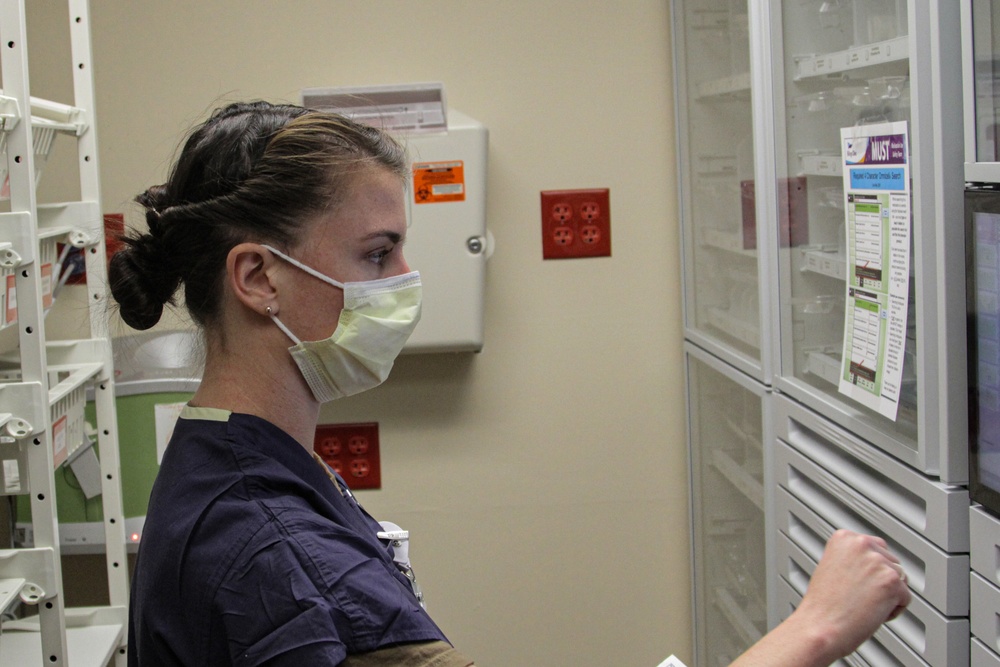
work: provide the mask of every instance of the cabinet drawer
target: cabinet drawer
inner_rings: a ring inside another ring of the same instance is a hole
[[[884,626],[854,652],[833,664],[854,667],[882,667],[886,665],[901,665],[905,667],[926,667],[928,663]],[[816,564],[793,545],[784,535],[778,537],[778,558],[782,561],[781,569],[785,570],[787,565],[796,571],[794,585],[786,579],[781,579],[776,587],[777,602],[780,611],[779,618],[783,620],[788,617],[801,601],[810,574]],[[800,569],[796,563],[801,560],[808,570]]]
[[[972,635],[980,640],[994,652],[1000,653],[1000,589],[973,571],[970,576],[970,624]]]
[[[944,484],[930,479],[881,452],[860,438],[830,423],[801,406],[787,400],[775,401],[776,436],[842,479],[877,506],[884,508],[908,527],[948,552],[968,552],[970,536],[966,513],[970,502],[967,488]]]
[[[976,505],[970,508],[969,519],[971,535],[970,561],[972,570],[978,573],[984,578],[996,586],[1000,586],[1000,520],[990,514],[980,506]]]
[[[971,642],[971,654],[970,667],[1000,667],[1000,656],[993,652],[977,639],[973,638]]]
[[[775,452],[776,475],[775,482],[821,517],[824,528],[817,530],[824,543],[836,528],[845,528],[858,532],[878,535],[884,538],[893,552],[899,557],[907,574],[911,589],[948,616],[967,616],[969,600],[968,581],[969,558],[967,554],[948,554],[913,531],[896,518],[874,504],[847,484],[796,450],[779,440]],[[784,520],[779,517],[779,525],[786,532],[790,529],[781,525]]]
[[[964,617],[948,619],[919,595],[913,595],[909,607],[897,618],[885,625],[897,637],[930,665],[945,667],[953,665],[967,664],[969,648],[969,619]],[[835,529],[784,489],[778,488],[775,497],[776,524],[782,534],[797,548],[797,552],[786,551],[778,556],[778,575],[804,591],[808,577],[821,556],[826,541]],[[912,557],[909,562],[903,561],[908,573],[915,567]]]

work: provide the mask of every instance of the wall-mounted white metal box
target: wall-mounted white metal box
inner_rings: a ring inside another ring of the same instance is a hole
[[[407,344],[405,351],[418,352],[451,351],[479,351],[483,345],[483,324],[486,262],[492,249],[492,241],[486,227],[486,171],[488,136],[486,128],[476,121],[452,110],[448,115],[446,131],[415,134],[404,137],[411,159],[411,187],[408,193],[409,228],[404,253],[411,267],[421,272],[424,285],[424,301],[422,319]]]
[[[481,351],[484,338],[485,265],[492,251],[492,239],[486,228],[486,174],[489,132],[482,124],[464,114],[446,109],[441,84],[419,84],[415,85],[303,90],[303,106],[335,111],[389,131],[406,146],[411,163],[409,187],[406,194],[409,227],[403,252],[411,268],[421,273],[423,285],[423,310],[421,320],[403,351],[412,353]]]

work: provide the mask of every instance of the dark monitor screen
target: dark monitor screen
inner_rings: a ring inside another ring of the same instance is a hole
[[[966,251],[970,451],[970,497],[1000,517],[1000,191],[985,187],[981,189],[969,189],[966,193]]]

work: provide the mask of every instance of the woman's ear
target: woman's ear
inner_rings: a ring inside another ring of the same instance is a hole
[[[241,243],[231,249],[227,256],[226,271],[226,279],[235,297],[248,308],[260,314],[265,314],[270,309],[271,314],[277,314],[277,287],[274,276],[277,265],[272,254],[260,244],[252,243]]]

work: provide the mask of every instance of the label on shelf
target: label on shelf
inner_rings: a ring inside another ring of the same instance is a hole
[[[4,459],[3,464],[4,495],[14,495],[22,492],[20,480],[20,471],[17,459]]]
[[[53,266],[50,262],[41,266],[40,272],[42,291],[42,304],[44,309],[50,308],[53,304],[53,282],[52,278],[53,272]]]
[[[16,279],[12,273],[6,277],[6,281],[5,298],[6,302],[4,320],[5,324],[11,324],[17,321]]]
[[[68,453],[68,428],[67,430],[68,419],[68,415],[64,415],[52,423],[52,435],[53,457],[54,467],[58,467],[66,460]]]
[[[805,252],[803,269],[841,280],[846,280],[846,260],[843,254],[835,251],[817,250],[814,250]]]
[[[824,176],[842,176],[843,170],[842,165],[838,156],[821,154],[800,154],[800,161],[803,175]]]
[[[703,100],[707,98],[728,96],[740,93],[749,93],[751,86],[751,80],[749,72],[739,74],[714,80],[703,82],[697,85],[696,90],[696,95],[697,99]]]
[[[849,71],[854,69],[909,59],[908,36],[904,35],[895,38],[871,44],[866,44],[841,51],[825,54],[812,54],[794,57],[795,72],[794,79],[798,80]]]

